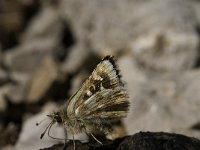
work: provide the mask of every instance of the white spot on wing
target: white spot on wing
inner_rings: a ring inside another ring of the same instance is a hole
[[[108,75],[112,78],[113,78],[117,75],[116,72],[116,71],[113,67],[112,63],[111,63],[108,61],[104,61],[103,63],[105,68],[103,69],[106,69],[108,73]]]
[[[93,93],[89,90],[87,90],[87,94],[86,92],[87,96],[91,96],[92,94]]]
[[[79,106],[75,111],[76,116],[79,112]]]
[[[89,98],[84,103],[85,105],[89,105],[91,102],[94,103],[94,102],[97,102],[95,101],[93,96]],[[92,101],[93,101],[93,102]]]
[[[102,104],[97,107],[97,108],[101,108],[105,106],[106,105]]]

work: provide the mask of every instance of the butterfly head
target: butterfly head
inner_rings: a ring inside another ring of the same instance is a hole
[[[49,133],[51,128],[53,124],[57,122],[57,123],[61,123],[62,121],[61,117],[59,113],[60,112],[54,112],[51,114],[47,115],[47,117],[48,117],[52,120],[41,135],[40,138],[41,140],[47,131],[48,131],[48,136],[55,139],[59,139],[57,138],[55,138],[51,136],[50,135]],[[46,118],[42,120],[38,123],[36,123],[37,126],[41,124],[45,119],[46,121]]]
[[[61,117],[59,112],[53,112],[52,114],[48,115],[47,116],[51,118],[53,122],[61,123],[62,121]]]

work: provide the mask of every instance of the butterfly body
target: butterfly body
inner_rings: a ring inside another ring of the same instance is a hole
[[[71,97],[57,112],[48,116],[54,121],[62,124],[66,130],[74,135],[75,134],[83,132],[89,133],[99,133],[108,134],[112,129],[112,123],[127,115],[128,109],[129,108],[128,95],[123,82],[120,75],[119,76],[119,71],[112,56],[105,56],[102,60],[97,66],[96,68],[89,77],[83,84],[77,92],[73,95]]]

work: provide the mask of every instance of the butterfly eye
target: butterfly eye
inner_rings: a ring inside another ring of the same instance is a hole
[[[56,111],[54,118],[56,121],[56,122],[61,123],[62,121],[62,120],[59,113],[57,112]]]

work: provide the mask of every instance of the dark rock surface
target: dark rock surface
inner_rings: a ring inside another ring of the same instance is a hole
[[[103,142],[104,145],[102,146],[96,143],[84,143],[84,144],[79,141],[75,142],[76,146],[76,150],[106,150],[110,149],[115,150],[199,150],[200,148],[200,140],[182,135],[178,134],[159,132],[140,132],[130,136],[129,136],[119,139],[114,140],[116,141],[107,141]],[[72,150],[73,148],[73,142],[71,141],[67,143],[66,144],[65,149],[63,144],[59,144],[51,146],[52,147],[40,149],[41,150]]]

